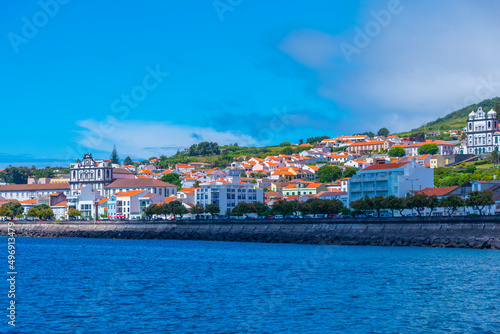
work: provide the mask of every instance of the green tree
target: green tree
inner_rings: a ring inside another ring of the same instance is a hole
[[[421,193],[420,194],[416,194],[412,196],[407,197],[407,205],[406,203],[407,208],[412,210],[416,208],[418,216],[421,216],[422,210],[423,208],[427,207],[428,203],[428,195]]]
[[[342,174],[342,170],[337,166],[330,166],[326,165],[321,167],[317,170],[318,181],[324,183],[329,183],[341,178]]]
[[[205,207],[205,213],[207,213],[211,214],[212,217],[220,214],[220,206],[216,204],[210,204]]]
[[[293,202],[295,201],[278,200],[273,204],[272,211],[273,213],[285,216],[286,215],[290,215],[294,214],[294,210],[296,207]]]
[[[264,212],[268,211],[269,209],[268,205],[262,202],[256,202],[253,204],[254,208],[254,212],[258,215],[260,216],[264,214]]]
[[[283,148],[280,152],[281,154],[286,155],[292,155],[294,152],[292,148],[290,147],[287,147]]]
[[[387,137],[389,134],[390,133],[388,129],[384,127],[380,129],[379,129],[377,133],[378,136],[382,136]]]
[[[355,173],[360,170],[358,169],[360,168],[351,168],[349,167],[345,169],[342,174],[342,178],[349,178],[357,174]]]
[[[380,211],[387,208],[387,204],[386,199],[384,196],[379,196],[381,195],[370,198],[371,204],[372,209],[376,211],[377,212],[377,216],[380,217]]]
[[[148,220],[152,218],[152,216],[158,214],[158,207],[156,204],[152,204],[145,208],[143,215],[148,219]]]
[[[180,215],[181,217],[182,218],[184,214],[187,214],[188,212],[187,208],[179,201],[171,201],[168,206],[170,207],[171,213],[175,215],[175,216]]]
[[[7,202],[9,203],[5,203],[2,207],[8,208],[9,209],[13,211],[14,216],[22,215],[24,211],[23,207],[22,206],[19,202]]]
[[[368,211],[373,209],[372,208],[371,206],[370,199],[366,196],[363,198],[361,198],[350,203],[350,206],[356,211],[358,211],[364,214],[367,214]]]
[[[422,155],[425,154],[429,154],[433,155],[438,153],[439,151],[437,144],[433,143],[428,143],[430,144],[425,144],[419,147],[418,150],[418,154]]]
[[[496,164],[497,165],[499,161],[499,154],[497,150],[493,150],[491,153],[490,158],[490,160],[492,164]]]
[[[40,218],[49,219],[53,217],[54,215],[53,210],[50,208],[46,208],[38,210]]]
[[[429,196],[427,199],[426,207],[430,209],[430,211],[429,215],[431,216],[434,209],[440,206],[440,202],[436,195],[431,195],[433,196]]]
[[[476,190],[471,192],[465,202],[466,206],[472,207],[477,209],[479,212],[481,216],[482,214],[482,210],[487,206],[489,206],[495,204],[495,200],[493,198],[494,195],[492,191],[488,190],[480,192]]]
[[[127,156],[124,160],[123,164],[126,165],[132,165],[132,161],[130,157],[131,156]]]
[[[27,215],[28,217],[32,217],[34,218],[39,217],[39,211],[34,207],[33,207],[28,210]]]
[[[9,208],[4,205],[0,207],[0,217],[7,217],[12,219],[14,216],[14,212]]]
[[[70,208],[68,211],[68,217],[72,218],[81,217],[81,212],[75,208]]]
[[[306,143],[310,144],[314,144],[315,143],[320,142],[325,139],[330,139],[330,136],[326,136],[320,136],[307,138]]]
[[[110,156],[111,163],[114,164],[119,164],[120,162],[119,156],[116,149],[116,148],[115,144],[112,152]]]
[[[255,211],[254,208],[253,204],[248,203],[244,202],[243,202],[238,203],[231,211],[232,214],[238,216],[242,216],[246,214],[251,213],[254,211]]]
[[[447,197],[442,197],[440,201],[439,206],[445,208],[448,212],[448,216],[452,216],[455,211],[460,207],[462,207],[465,205],[465,201],[461,197],[451,194],[453,195],[445,196]]]
[[[190,213],[194,215],[195,215],[196,219],[197,218],[202,214],[206,211],[205,210],[203,206],[199,204],[197,204],[192,208],[190,209]]]
[[[388,152],[388,155],[391,157],[401,157],[405,156],[406,152],[405,152],[404,148],[400,147],[393,147],[395,148],[391,148]]]
[[[394,211],[398,210],[402,217],[402,211],[406,208],[404,199],[396,196],[394,195],[390,195],[392,196],[387,197],[385,207],[386,205],[387,209],[391,210],[392,215],[394,218]]]
[[[177,186],[177,190],[180,190],[181,188],[181,180],[179,174],[171,172],[171,173],[164,175],[160,178],[160,181],[166,182],[171,184]]]
[[[279,143],[281,144],[278,146],[283,147],[291,146],[291,143],[286,141],[281,143]]]
[[[302,140],[304,139],[299,139],[299,145],[302,145],[304,141]]]

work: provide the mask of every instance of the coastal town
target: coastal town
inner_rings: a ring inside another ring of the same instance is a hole
[[[64,171],[50,177],[28,177],[25,183],[17,184],[0,180],[0,216],[4,219],[50,219],[59,220],[78,219],[101,220],[188,219],[237,217],[271,219],[305,217],[339,218],[349,216],[435,216],[485,214],[500,214],[500,182],[497,178],[498,154],[500,133],[497,114],[492,108],[487,113],[480,107],[469,114],[466,127],[459,130],[421,133],[418,138],[391,135],[385,128],[376,133],[312,138],[305,143],[301,140],[296,144],[285,142],[279,145],[279,150],[253,156],[236,156],[229,160],[226,166],[217,166],[197,160],[194,150],[208,150],[201,143],[185,149],[184,153],[189,159],[189,163],[161,164],[165,157],[133,162],[128,156],[121,164],[115,150],[109,159],[96,160],[90,151]],[[213,150],[215,144],[218,154],[223,154],[216,143],[206,143]],[[0,171],[3,176],[14,166]],[[450,173],[461,175],[452,177]]]

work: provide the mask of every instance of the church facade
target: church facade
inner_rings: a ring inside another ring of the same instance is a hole
[[[497,113],[492,109],[486,114],[480,106],[475,113],[473,110],[468,116],[466,130],[466,145],[462,147],[462,154],[475,154],[490,153],[495,150],[500,151],[500,134]]]
[[[95,161],[90,153],[84,155],[83,160],[72,165],[70,171],[70,195],[75,196],[79,189],[89,185],[93,188],[98,191],[101,196],[104,196],[105,186],[106,186],[113,182],[113,170],[107,162],[99,161]]]

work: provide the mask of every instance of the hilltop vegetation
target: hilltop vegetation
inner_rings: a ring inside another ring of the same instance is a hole
[[[476,111],[478,107],[482,107],[487,113],[492,107],[495,111],[500,112],[500,110],[496,110],[495,108],[495,104],[498,103],[498,97],[494,98],[485,100],[476,104],[470,105],[466,107],[456,111],[452,112],[445,116],[441,117],[422,126],[411,130],[407,133],[428,132],[445,131],[454,129],[459,130],[466,126],[467,116],[472,110]],[[499,109],[500,107],[496,106]]]

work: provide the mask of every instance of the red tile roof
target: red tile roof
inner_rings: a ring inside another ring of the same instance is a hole
[[[400,163],[396,163],[382,164],[372,165],[363,169],[362,171],[378,170],[391,169],[396,169],[401,167],[409,163],[410,162],[404,162]]]
[[[446,187],[430,188],[426,188],[420,191],[416,192],[417,193],[422,193],[427,195],[430,196],[434,195],[439,196],[443,196],[448,194],[452,191],[458,188],[457,186],[453,186],[451,187]]]

